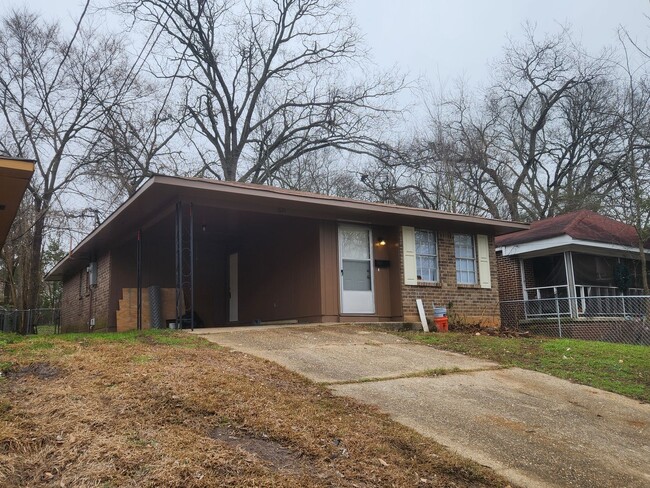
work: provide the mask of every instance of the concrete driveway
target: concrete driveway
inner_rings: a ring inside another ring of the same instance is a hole
[[[650,406],[621,396],[518,368],[501,369],[496,364],[412,343],[386,333],[364,330],[357,326],[336,325],[330,326],[257,327],[202,329],[195,333],[222,345],[276,362],[317,382],[327,383],[334,392],[376,405],[400,422],[465,456],[490,467],[514,482],[523,486],[650,487]]]

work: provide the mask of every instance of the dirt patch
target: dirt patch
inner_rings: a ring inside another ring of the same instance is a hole
[[[5,375],[9,378],[19,379],[23,377],[30,376],[43,380],[49,380],[58,378],[62,375],[60,368],[57,367],[49,363],[43,362],[34,362],[26,365],[15,367],[9,370]]]
[[[474,335],[484,335],[511,338],[529,338],[531,336],[529,331],[518,331],[502,327],[494,327],[484,326],[477,324],[471,324],[454,322],[450,322],[449,327],[449,331],[452,332]]]
[[[308,464],[304,462],[302,454],[266,437],[258,438],[244,431],[225,426],[219,426],[210,431],[209,436],[216,440],[243,450],[270,464],[274,469],[278,470],[294,472],[304,472]]]

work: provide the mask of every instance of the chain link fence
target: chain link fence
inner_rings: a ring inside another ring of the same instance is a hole
[[[539,298],[524,300],[502,301],[500,305],[501,322],[503,327],[521,332],[527,331],[532,334],[544,336],[634,344],[650,345],[650,296],[639,295],[605,296]]]
[[[0,331],[8,333],[47,334],[55,334],[60,332],[60,309],[42,309],[20,310],[6,310],[0,308]]]

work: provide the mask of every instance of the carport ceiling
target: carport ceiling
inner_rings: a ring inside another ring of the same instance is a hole
[[[34,170],[34,162],[25,160],[15,159],[0,157],[0,247],[3,246],[14,219],[18,211],[23,196],[26,190]]]

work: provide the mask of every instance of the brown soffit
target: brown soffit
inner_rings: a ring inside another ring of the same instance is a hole
[[[171,211],[173,204],[178,201],[191,202],[197,205],[262,213],[327,220],[344,221],[383,225],[443,226],[448,228],[499,235],[529,229],[527,224],[438,211],[362,201],[276,188],[268,186],[194,178],[155,176],[149,180],[128,200],[121,205],[113,214],[82,241],[73,251],[50,271],[45,278],[52,280],[61,279],[66,272],[75,267],[73,261],[86,259],[93,252],[109,247],[111,239],[117,238],[129,229],[135,229],[152,216]]]
[[[0,249],[4,244],[7,236],[20,206],[21,201],[34,171],[34,161],[0,156]]]

